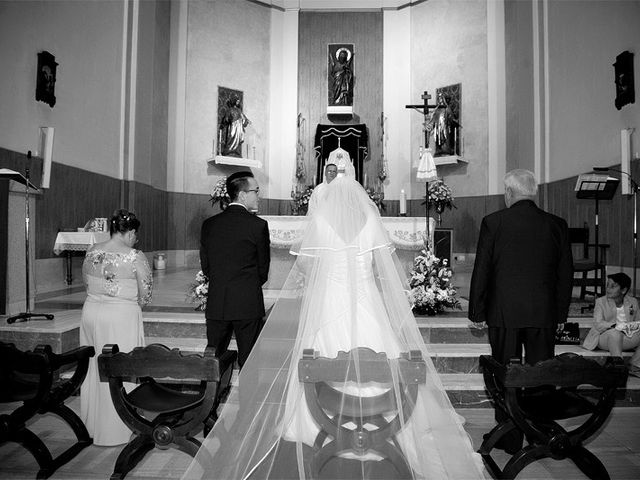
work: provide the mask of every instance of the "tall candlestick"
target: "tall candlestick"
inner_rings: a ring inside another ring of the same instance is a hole
[[[400,213],[398,213],[402,216],[406,216],[406,194],[404,189],[402,189],[400,193]]]

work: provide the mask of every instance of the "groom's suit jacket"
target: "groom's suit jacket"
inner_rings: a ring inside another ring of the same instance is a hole
[[[206,318],[217,320],[243,320],[263,317],[265,313],[262,286],[268,279],[270,260],[270,245],[268,225],[266,221],[249,212],[242,205],[229,205],[225,211],[204,221],[201,232],[200,260],[203,272],[209,279],[209,287],[206,311]]]
[[[566,221],[539,208],[531,200],[521,200],[510,207],[486,216],[482,222],[470,288],[469,305],[469,318],[475,322],[486,321],[489,327],[515,328],[535,327],[540,328],[554,328],[558,324],[566,321],[572,291],[573,263]]]

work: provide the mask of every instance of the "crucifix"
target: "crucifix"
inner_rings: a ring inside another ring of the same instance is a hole
[[[430,131],[426,128],[429,120],[429,109],[438,107],[435,105],[430,105],[428,102],[431,97],[426,90],[424,91],[421,97],[423,100],[423,104],[419,105],[407,105],[404,107],[414,109],[423,114],[423,117],[424,147],[426,151],[429,147],[429,141]],[[425,181],[425,195],[426,211],[425,215],[426,225],[426,236],[425,241],[426,249],[430,251],[429,239],[430,239],[429,216],[429,181]]]
[[[431,97],[426,90],[424,91],[421,97],[423,100],[423,105],[406,105],[405,108],[410,108],[414,109],[423,114],[423,129],[425,137],[424,141],[425,145],[425,149],[429,147],[429,139],[430,133],[427,129],[428,117],[430,108],[436,108],[438,105],[430,105],[428,102]]]

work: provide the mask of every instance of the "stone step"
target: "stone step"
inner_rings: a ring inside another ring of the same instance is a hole
[[[429,317],[417,316],[416,321],[426,344],[474,344],[481,343],[488,344],[487,328],[477,329],[471,327],[471,323],[467,318],[459,316]],[[171,312],[144,312],[143,316],[144,320],[145,335],[151,337],[167,337],[206,338],[206,330],[204,314],[200,312],[179,313]],[[591,318],[578,317],[567,320],[579,323],[581,338],[585,337],[593,322]]]
[[[427,348],[438,373],[443,374],[479,374],[479,356],[491,354],[489,344],[468,344],[428,344]],[[190,352],[202,352],[206,346],[206,338],[158,337],[145,337],[147,344],[160,343],[172,348],[178,348],[183,351]],[[600,350],[592,351],[586,350],[577,345],[556,345],[556,354],[573,353],[602,362],[608,357],[608,353]],[[623,352],[623,356],[628,360],[634,352]],[[229,348],[234,350],[237,348],[234,339],[232,339]]]

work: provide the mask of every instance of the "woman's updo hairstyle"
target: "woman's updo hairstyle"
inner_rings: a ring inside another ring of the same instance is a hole
[[[134,213],[124,209],[120,209],[115,211],[111,217],[110,224],[110,234],[119,233],[125,233],[132,230],[137,232],[140,226],[140,222]]]

